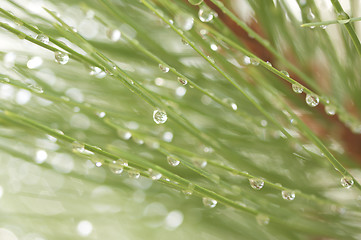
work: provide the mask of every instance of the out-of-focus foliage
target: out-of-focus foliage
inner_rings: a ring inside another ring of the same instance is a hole
[[[141,239],[361,239],[360,216],[360,179],[359,157],[350,147],[340,131],[345,128],[353,137],[361,133],[361,124],[357,114],[361,110],[358,44],[358,22],[349,20],[337,7],[338,1],[238,0],[221,2],[213,0],[207,2],[216,4],[220,14],[233,18],[233,23],[245,29],[243,36],[221,20],[217,13],[201,1],[161,0],[118,0],[10,1],[1,0],[0,8],[0,98],[1,200],[0,239]],[[343,1],[343,7],[350,16],[356,17],[360,7],[357,1]],[[322,23],[307,29],[300,24],[337,19],[334,23],[326,27]],[[252,43],[268,52],[258,58]],[[258,35],[251,27],[256,25]]]

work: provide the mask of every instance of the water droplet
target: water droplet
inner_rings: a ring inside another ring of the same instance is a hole
[[[64,65],[64,64],[68,63],[69,59],[68,53],[67,55],[66,53],[59,51],[58,51],[54,53],[55,55],[55,61],[60,64]]]
[[[24,39],[25,39],[27,35],[25,33],[21,32],[17,34],[18,38],[23,40]]]
[[[169,164],[170,165],[174,167],[179,165],[180,161],[171,156],[167,156],[167,160]]]
[[[193,183],[189,183],[189,184],[186,189],[184,189],[182,190],[183,194],[187,197],[192,195],[194,190],[195,186]]]
[[[185,13],[180,13],[175,16],[175,22],[182,30],[187,31],[191,30],[193,26],[194,22],[192,15]]]
[[[303,88],[298,84],[292,84],[292,88],[294,92],[299,94],[303,92]]]
[[[326,105],[325,108],[325,112],[329,115],[335,115],[336,113],[336,107],[332,105]]]
[[[168,73],[170,69],[169,68],[169,67],[162,64],[159,64],[159,67],[162,72],[167,73]]]
[[[272,67],[272,63],[268,61],[267,60],[266,64],[271,67]]]
[[[350,22],[350,20],[349,16],[345,13],[344,12],[340,14],[338,14],[337,19],[338,23],[342,24],[346,24]]]
[[[256,216],[256,220],[259,225],[264,226],[262,225],[267,225],[269,223],[270,219],[267,215],[263,214],[259,214]]]
[[[208,56],[207,55],[207,59],[208,59],[210,63],[215,64],[215,61],[212,57]]]
[[[318,105],[319,103],[319,97],[315,95],[307,94],[306,97],[306,102],[309,106],[314,107]]]
[[[216,51],[218,50],[218,46],[216,44],[212,43],[210,46],[211,50]]]
[[[121,37],[121,32],[119,30],[115,29],[108,29],[106,32],[107,37],[112,41],[114,42],[118,41]]]
[[[96,167],[101,167],[104,163],[105,162],[104,159],[98,158],[96,157],[91,160],[94,162],[94,163]]]
[[[28,88],[34,92],[37,93],[43,93],[43,89],[39,86],[34,84],[30,84],[29,86],[28,84]]]
[[[188,82],[187,79],[186,79],[179,77],[176,79],[183,85],[187,85]]]
[[[213,19],[214,15],[214,13],[208,6],[204,5],[205,6],[202,6],[199,10],[198,14],[199,18],[202,22],[209,22]]]
[[[199,5],[204,1],[202,0],[188,0],[189,3],[193,5]]]
[[[348,189],[352,187],[354,183],[354,181],[352,177],[350,176],[345,176],[341,178],[341,184],[344,188]]]
[[[282,193],[282,198],[286,200],[291,201],[295,199],[295,192],[290,190],[283,190]]]
[[[168,118],[166,113],[165,111],[157,110],[159,109],[155,110],[154,109],[153,115],[153,119],[156,124],[162,124],[166,122]]]
[[[132,170],[128,170],[128,176],[131,178],[135,179],[139,179],[140,175],[140,172],[139,171],[135,169],[130,169]]]
[[[254,189],[258,190],[262,189],[264,185],[264,181],[262,179],[256,178],[253,178],[249,179],[250,186]]]
[[[203,159],[200,159],[196,158],[192,160],[194,165],[200,168],[205,168],[207,165],[207,161]]]
[[[104,118],[106,115],[106,113],[104,112],[96,112],[96,115],[100,118]]]
[[[189,44],[185,39],[181,38],[181,42],[185,45],[189,45]]]
[[[328,27],[325,25],[320,25],[320,28],[324,30]]]
[[[211,198],[205,197],[203,197],[202,201],[205,207],[212,208],[213,208],[217,205],[217,201]]]
[[[36,39],[41,42],[45,44],[48,44],[49,42],[49,37],[44,34],[40,34],[36,36]]]
[[[284,70],[280,71],[282,74],[288,77],[290,77],[290,76],[288,72]]]
[[[148,169],[149,174],[152,180],[159,180],[162,176],[162,174],[150,168],[151,169]]]
[[[111,163],[109,166],[110,171],[114,173],[115,174],[119,175],[123,172],[124,166],[118,162],[116,161],[112,161],[112,165]]]
[[[72,144],[72,151],[76,153],[84,153],[85,149],[84,144],[80,143],[76,141],[75,140]]]
[[[252,65],[257,66],[261,63],[260,62],[258,58],[251,58],[250,61]]]

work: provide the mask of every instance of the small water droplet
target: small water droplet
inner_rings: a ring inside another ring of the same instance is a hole
[[[29,86],[28,84],[28,88],[34,92],[37,93],[43,93],[43,89],[39,86],[34,84],[30,84]]]
[[[262,189],[264,185],[264,181],[262,179],[256,178],[253,178],[249,179],[250,186],[254,189],[258,190]]]
[[[256,216],[256,220],[258,224],[262,226],[265,225],[269,224],[270,219],[267,215],[263,214],[259,214]]]
[[[208,56],[207,55],[207,59],[208,59],[210,63],[215,64],[215,61],[212,57]]]
[[[64,65],[64,64],[68,63],[69,59],[68,53],[67,55],[65,52],[57,51],[58,52],[54,52],[55,57],[55,61],[60,64]]]
[[[170,165],[174,167],[179,165],[180,163],[180,161],[171,156],[167,156],[167,160],[169,164]]]
[[[193,19],[192,15],[191,15],[187,13],[180,13],[175,16],[175,21],[176,25],[182,29],[184,31],[188,31],[192,29],[194,23],[194,19]]]
[[[292,84],[292,88],[294,92],[299,94],[303,92],[303,88],[298,84]]]
[[[72,151],[76,153],[84,153],[85,149],[84,144],[80,143],[76,141],[75,140],[72,144]]]
[[[183,85],[187,85],[188,82],[187,79],[186,79],[179,77],[176,79]]]
[[[155,110],[154,109],[153,115],[153,119],[156,124],[162,124],[166,122],[168,118],[166,112],[161,110],[157,110],[159,109]]]
[[[199,19],[203,22],[209,22],[213,19],[214,15],[214,13],[208,6],[204,5],[201,7],[200,8],[198,13]]]
[[[307,94],[306,97],[306,102],[309,106],[314,107],[318,105],[319,103],[319,97],[315,95]]]
[[[290,77],[290,76],[288,72],[284,70],[280,71],[282,74],[288,77]]]
[[[124,166],[120,164],[116,161],[112,161],[112,165],[111,163],[109,166],[110,171],[114,173],[115,174],[119,175],[123,172]]]
[[[352,177],[350,176],[345,176],[341,178],[341,184],[344,188],[348,189],[352,187],[354,183],[354,181]]]
[[[41,42],[45,44],[48,44],[49,42],[49,37],[44,34],[40,34],[36,36],[36,39]]]
[[[328,27],[325,25],[320,25],[320,28],[324,30]]]
[[[104,163],[105,162],[104,159],[99,158],[95,157],[93,158],[92,159],[92,160],[94,163],[96,167],[101,167]]]
[[[193,5],[199,5],[204,1],[202,0],[188,0],[189,3]]]
[[[336,113],[336,107],[332,105],[326,105],[325,108],[325,112],[329,115],[335,115]]]
[[[290,190],[283,190],[282,193],[282,198],[285,200],[291,201],[295,199],[295,192]]]
[[[106,113],[104,112],[96,112],[96,115],[100,118],[104,118],[106,115]]]
[[[271,67],[272,67],[272,63],[268,61],[267,60],[266,64]]]
[[[200,168],[205,168],[207,165],[207,161],[203,159],[200,159],[196,158],[192,160],[194,165]]]
[[[150,168],[149,170],[148,168],[148,172],[152,180],[159,180],[162,176],[162,174]]]
[[[139,171],[135,169],[130,169],[132,170],[128,170],[128,176],[131,178],[135,179],[139,179],[140,175],[140,172]]]
[[[252,65],[257,66],[261,63],[260,62],[258,58],[251,58],[250,61]]]
[[[337,19],[338,23],[342,24],[346,24],[350,22],[350,20],[349,16],[345,13],[344,12],[342,13],[337,15]]]
[[[108,29],[106,32],[107,37],[112,41],[114,42],[118,41],[121,37],[121,32],[119,30],[115,29]]]
[[[203,197],[202,201],[205,207],[212,208],[213,208],[217,205],[217,201],[211,198],[205,197]]]
[[[168,73],[170,69],[169,68],[169,67],[162,64],[159,64],[159,67],[162,72],[167,73]]]
[[[186,46],[190,44],[185,40],[186,39],[181,38],[181,42],[185,45],[186,45]]]
[[[192,195],[194,190],[195,186],[193,183],[189,183],[189,184],[186,189],[184,189],[182,190],[183,194],[187,197]]]
[[[25,39],[27,35],[25,33],[21,32],[17,34],[18,38],[23,40],[24,39]]]
[[[212,43],[210,46],[211,50],[216,51],[218,50],[218,46],[216,44]]]

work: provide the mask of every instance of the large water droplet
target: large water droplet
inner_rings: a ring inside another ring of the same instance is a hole
[[[205,197],[203,197],[202,201],[205,207],[212,208],[213,208],[217,205],[217,201],[211,198]]]
[[[332,105],[326,105],[325,108],[325,112],[329,115],[335,115],[336,113],[336,107]]]
[[[214,15],[214,13],[208,6],[204,5],[205,6],[202,6],[199,10],[198,14],[199,18],[202,22],[209,22],[213,19]]]
[[[161,64],[159,64],[159,67],[161,71],[165,73],[169,72],[169,70],[170,70],[168,66]]]
[[[179,165],[180,161],[171,156],[167,156],[167,160],[169,164],[170,165],[174,167]]]
[[[342,13],[337,15],[337,19],[338,23],[342,24],[346,24],[350,22],[350,20],[349,16],[345,13]]]
[[[118,41],[121,37],[121,32],[119,30],[115,29],[108,29],[106,32],[107,37],[112,41],[114,42]]]
[[[291,201],[295,199],[295,192],[290,190],[283,190],[282,193],[282,198],[286,200]]]
[[[264,226],[262,225],[267,225],[269,223],[270,219],[267,215],[263,214],[259,214],[256,216],[256,220],[259,225]]]
[[[188,81],[186,79],[179,77],[176,79],[183,85],[187,85]]]
[[[264,184],[264,181],[262,179],[256,178],[251,178],[250,180],[249,178],[250,186],[254,189],[259,190],[263,188]]]
[[[68,63],[69,59],[69,58],[68,54],[65,53],[60,51],[58,51],[54,53],[55,57],[55,61],[60,64],[64,65],[64,64]]]
[[[353,178],[350,176],[345,176],[341,178],[341,184],[344,188],[348,189],[352,187],[354,183]]]
[[[166,113],[165,111],[157,110],[159,109],[155,110],[154,109],[153,115],[153,119],[156,124],[162,124],[166,122],[168,118]]]
[[[199,5],[204,1],[202,0],[188,0],[189,3],[193,5]]]
[[[314,107],[318,105],[319,103],[319,97],[315,95],[307,94],[306,97],[306,102],[309,106]]]
[[[37,40],[43,42],[41,43],[48,44],[49,42],[49,37],[43,34],[40,34],[36,36],[36,38]]]
[[[298,84],[292,84],[292,88],[294,92],[299,94],[303,92],[303,88]]]
[[[187,31],[191,30],[193,26],[194,22],[192,15],[185,13],[180,13],[175,16],[175,22],[182,30]]]
[[[159,180],[162,176],[162,174],[157,171],[154,170],[150,168],[149,170],[148,168],[148,172],[152,180]]]
[[[39,86],[34,84],[30,84],[29,86],[28,84],[28,88],[32,90],[33,92],[38,93],[43,93],[43,91],[42,87]]]

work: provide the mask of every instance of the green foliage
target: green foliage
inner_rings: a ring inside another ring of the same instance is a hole
[[[346,131],[357,139],[361,131],[361,122],[357,114],[361,108],[361,83],[357,67],[360,63],[361,47],[355,29],[358,18],[350,18],[336,0],[326,10],[312,1],[229,1],[209,0],[207,5],[201,1],[159,0],[131,0],[47,1],[43,9],[9,0],[0,8],[1,52],[2,62],[0,66],[1,129],[2,195],[0,207],[2,214],[0,233],[10,238],[10,231],[21,239],[79,239],[79,235],[91,239],[262,239],[360,239],[360,229],[358,222],[360,212],[360,158],[347,145],[341,131]],[[249,8],[250,17],[238,16],[239,6]],[[262,49],[264,56],[260,56],[249,42]],[[225,17],[232,20],[234,28],[222,21]],[[321,14],[328,14],[331,19],[320,19]],[[222,18],[211,9],[211,5],[217,8]],[[351,1],[354,10],[358,5]]]

